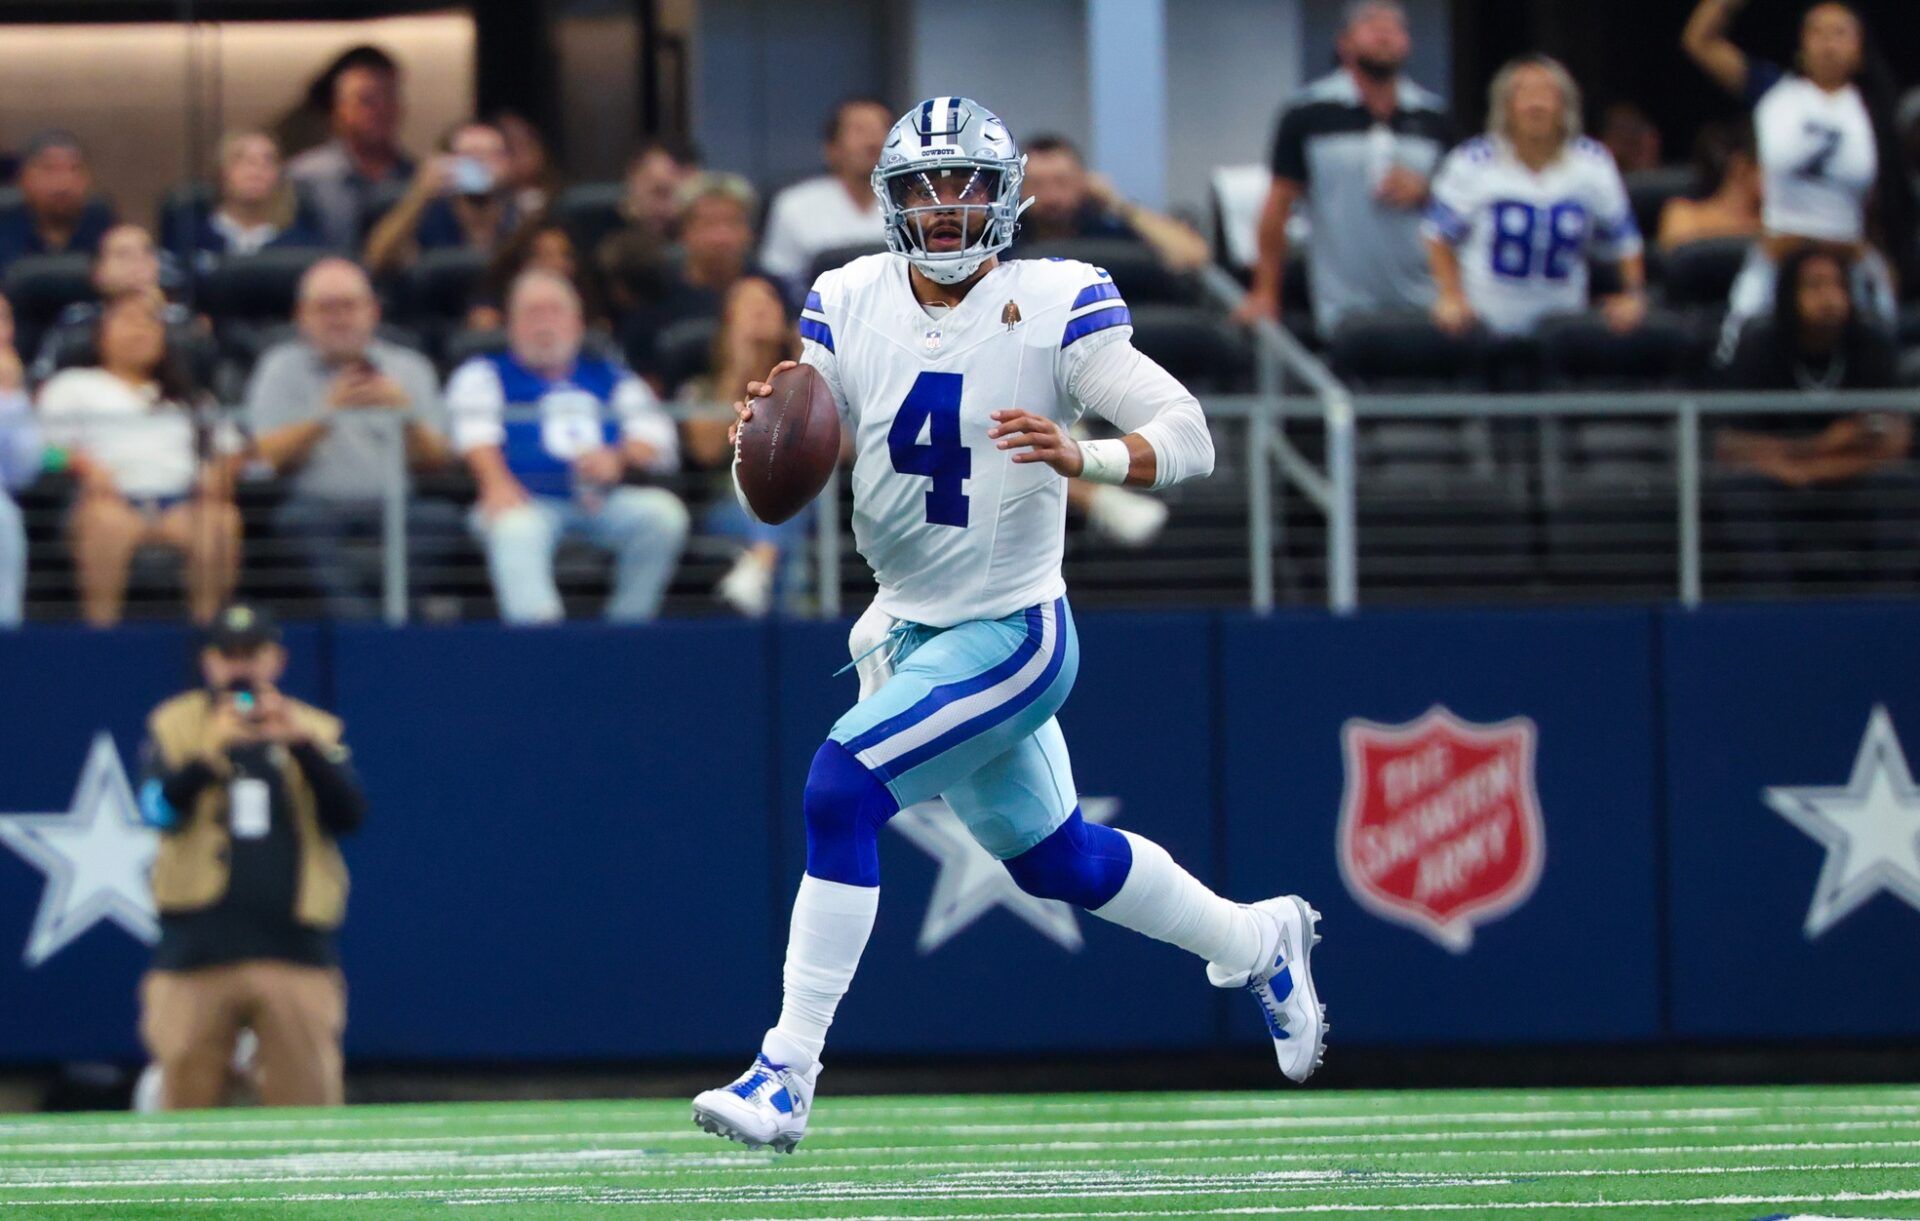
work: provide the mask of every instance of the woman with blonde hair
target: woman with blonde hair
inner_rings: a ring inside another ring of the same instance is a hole
[[[197,209],[188,254],[196,266],[203,267],[222,255],[255,253],[263,249],[319,247],[325,244],[320,234],[301,221],[296,194],[283,175],[280,151],[272,137],[261,131],[239,131],[223,136],[217,154],[218,196],[212,210]]]
[[[1605,299],[1602,310],[1612,328],[1624,332],[1638,327],[1646,315],[1643,245],[1621,176],[1605,147],[1581,134],[1581,92],[1564,66],[1546,56],[1526,56],[1509,63],[1496,75],[1491,89],[1487,135],[1468,141],[1448,155],[1434,182],[1425,228],[1431,267],[1439,294],[1432,313],[1439,328],[1458,335],[1481,323],[1498,335],[1531,335],[1549,315],[1583,311],[1587,307],[1590,259],[1616,263],[1623,290]]]

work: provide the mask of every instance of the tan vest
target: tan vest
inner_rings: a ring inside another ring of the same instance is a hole
[[[213,905],[226,893],[230,878],[230,834],[227,821],[228,788],[223,782],[204,787],[190,810],[182,811],[180,829],[162,835],[151,876],[156,907],[163,913],[184,913]],[[347,870],[335,842],[319,824],[316,798],[302,771],[289,756],[279,762],[299,845],[299,867],[294,916],[301,925],[323,929],[338,928],[344,917],[348,885]],[[163,767],[172,772],[201,757],[215,707],[212,695],[203,690],[185,693],[160,705],[149,717],[148,730]],[[340,746],[343,724],[337,717],[289,698],[291,716],[324,753]],[[231,764],[222,757],[211,763],[224,782]]]

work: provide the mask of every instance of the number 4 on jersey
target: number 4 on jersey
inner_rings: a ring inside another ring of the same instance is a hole
[[[960,373],[921,372],[903,401],[889,430],[888,442],[893,467],[899,473],[929,477],[933,482],[925,497],[927,523],[965,528],[969,520],[969,499],[963,491],[963,482],[971,476],[972,454],[961,440],[959,420],[963,377]],[[927,428],[928,443],[919,443],[922,427]]]

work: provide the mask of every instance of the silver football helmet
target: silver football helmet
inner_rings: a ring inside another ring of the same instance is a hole
[[[1020,215],[1031,201],[1021,199],[1025,160],[1001,119],[972,99],[947,96],[924,100],[895,123],[870,178],[881,206],[888,249],[903,256],[931,280],[943,284],[959,283],[974,274],[984,261],[1011,245]]]

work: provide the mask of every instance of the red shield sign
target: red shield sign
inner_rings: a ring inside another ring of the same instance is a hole
[[[1545,858],[1545,839],[1534,774],[1536,726],[1524,716],[1485,726],[1465,722],[1440,705],[1410,723],[1392,727],[1354,718],[1343,727],[1345,789],[1336,851],[1345,884],[1358,902],[1380,916],[1412,926],[1455,953],[1469,950],[1476,925],[1501,917],[1525,902],[1535,889]]]

